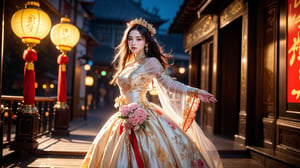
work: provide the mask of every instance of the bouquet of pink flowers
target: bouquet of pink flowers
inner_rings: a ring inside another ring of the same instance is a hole
[[[135,130],[137,130],[141,125],[144,129],[145,127],[145,120],[147,119],[147,115],[145,110],[142,108],[136,103],[132,103],[130,104],[121,106],[120,110],[121,116],[120,114],[119,118],[126,119],[127,121],[125,124],[125,128],[127,127],[132,128]]]

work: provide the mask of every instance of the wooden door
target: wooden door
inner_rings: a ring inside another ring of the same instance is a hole
[[[213,52],[213,40],[208,40],[200,45],[201,47],[200,67],[200,88],[208,91],[211,92],[212,84],[212,78]],[[200,108],[201,112],[201,124],[203,128],[204,126],[205,131],[210,132],[208,133],[213,133],[214,127],[214,117],[215,117],[212,103],[202,103]]]
[[[221,135],[232,139],[234,138],[234,134],[238,133],[238,121],[240,105],[240,91],[241,53],[241,45],[242,17],[237,19],[220,30],[219,49],[219,69],[220,81],[218,82],[219,88],[219,110],[220,117],[219,130]]]

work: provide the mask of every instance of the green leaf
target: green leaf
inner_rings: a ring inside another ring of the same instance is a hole
[[[146,125],[144,121],[141,125],[145,130],[146,126]]]
[[[130,117],[126,116],[118,116],[119,118],[124,119],[128,119]]]

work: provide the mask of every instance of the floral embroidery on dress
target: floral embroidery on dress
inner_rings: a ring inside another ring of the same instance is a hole
[[[163,167],[171,168],[174,167],[169,160],[169,157],[167,153],[164,148],[162,148],[159,144],[157,140],[154,140],[156,151],[156,155],[158,159],[162,162],[164,166]]]
[[[181,135],[177,135],[171,139],[173,140],[173,141],[180,146],[181,146],[181,152],[180,154],[181,160],[184,160],[192,158],[192,160],[193,162],[195,158],[196,159],[201,158],[199,154],[195,151],[196,149],[196,147],[192,145],[186,146],[188,145],[184,143],[185,141],[183,136]]]
[[[174,124],[172,122],[168,121],[168,123],[173,130],[177,129],[176,128]]]
[[[183,124],[183,130],[186,132],[191,125],[194,120],[195,116],[196,118],[196,114],[200,101],[200,100],[196,95],[196,91],[192,89],[191,88],[188,92],[188,94],[189,98],[186,101],[187,106],[185,108],[183,112],[183,116],[182,118],[184,119]]]
[[[131,89],[131,87],[130,83],[128,83],[124,81],[120,80],[122,81],[119,81],[119,85],[122,86],[122,90],[127,91]]]
[[[173,142],[174,140],[176,144],[181,144],[179,145],[183,144],[182,136],[180,135],[178,135],[172,138],[173,140]]]
[[[148,129],[147,130],[147,137],[148,135],[151,139],[154,135],[154,132]]]
[[[120,96],[116,98],[115,97],[115,102],[114,107],[116,108],[122,105],[128,104],[127,103],[127,101],[125,96],[123,95]]]
[[[157,157],[163,162],[166,162],[164,161],[168,160],[168,155],[167,154],[162,147],[158,147],[156,153]]]
[[[184,143],[183,139],[181,135],[177,135],[173,137],[172,140],[176,143],[174,144],[179,144],[177,145],[181,146],[181,153],[180,155],[182,160],[186,159],[188,156],[188,150],[185,144]]]
[[[191,167],[194,168],[204,168],[205,167],[204,164],[201,159],[199,159],[196,161],[191,160]]]

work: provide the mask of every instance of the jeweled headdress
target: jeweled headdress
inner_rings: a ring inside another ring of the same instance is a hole
[[[141,18],[137,19],[137,18],[133,20],[128,23],[127,24],[128,27],[134,25],[136,25],[137,24],[142,26],[148,29],[148,30],[151,34],[152,36],[156,34],[156,30],[153,26],[153,25],[149,23],[144,19]]]

